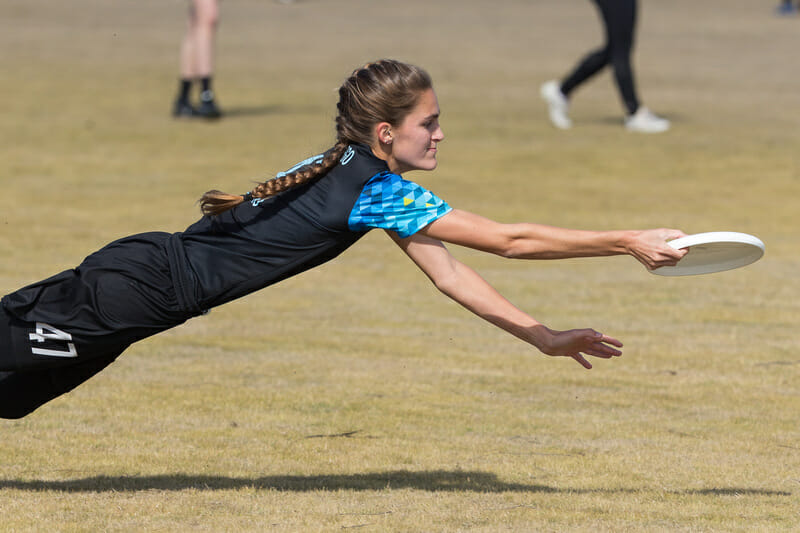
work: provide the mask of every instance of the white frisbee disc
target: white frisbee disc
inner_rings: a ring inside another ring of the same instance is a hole
[[[691,235],[673,240],[667,243],[675,249],[689,248],[689,252],[674,266],[666,266],[651,270],[653,274],[665,276],[684,276],[720,272],[746,266],[758,260],[763,256],[765,249],[764,243],[755,236],[743,233],[733,232],[708,232]]]

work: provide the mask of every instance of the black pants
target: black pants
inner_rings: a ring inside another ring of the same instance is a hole
[[[592,0],[597,4],[604,24],[606,39],[605,46],[589,53],[561,83],[561,90],[567,96],[577,87],[596,74],[606,66],[611,65],[620,94],[628,114],[633,114],[640,107],[635,88],[634,76],[631,64],[631,54],[633,46],[637,11],[637,0]]]

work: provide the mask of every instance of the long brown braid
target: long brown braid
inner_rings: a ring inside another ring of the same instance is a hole
[[[432,87],[431,77],[421,68],[394,60],[379,60],[354,71],[345,81],[339,89],[338,115],[336,119],[336,144],[325,152],[321,161],[301,167],[294,171],[258,184],[254,189],[244,195],[234,195],[215,190],[207,191],[200,200],[201,212],[207,216],[216,216],[252,198],[268,198],[286,190],[322,177],[338,164],[348,145],[352,143],[361,143],[370,146],[373,141],[373,127],[383,121],[396,126],[414,109],[422,92]]]
[[[200,203],[202,213],[207,216],[216,216],[247,200],[255,198],[268,198],[288,189],[305,183],[324,175],[337,164],[349,144],[345,141],[338,141],[335,145],[325,153],[322,160],[318,163],[306,165],[293,172],[260,183],[253,189],[244,195],[233,195],[216,190],[207,191],[201,198]]]

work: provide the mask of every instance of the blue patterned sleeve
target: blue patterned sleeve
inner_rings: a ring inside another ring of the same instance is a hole
[[[432,222],[450,212],[452,208],[445,202],[424,188],[395,174],[384,172],[373,176],[365,185],[352,210],[348,219],[348,227],[354,231],[364,231],[374,228],[393,230],[402,238],[412,235]]]

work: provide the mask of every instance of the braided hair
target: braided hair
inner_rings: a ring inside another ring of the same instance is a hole
[[[373,127],[382,121],[398,126],[415,107],[422,92],[432,87],[431,77],[421,68],[395,60],[379,60],[355,70],[344,82],[339,89],[338,114],[336,118],[336,143],[326,151],[320,161],[303,166],[291,172],[260,183],[245,195],[234,195],[215,190],[208,191],[200,199],[201,212],[208,217],[218,215],[241,203],[256,198],[268,198],[288,189],[322,178],[337,165],[348,146],[353,143],[373,145]]]

